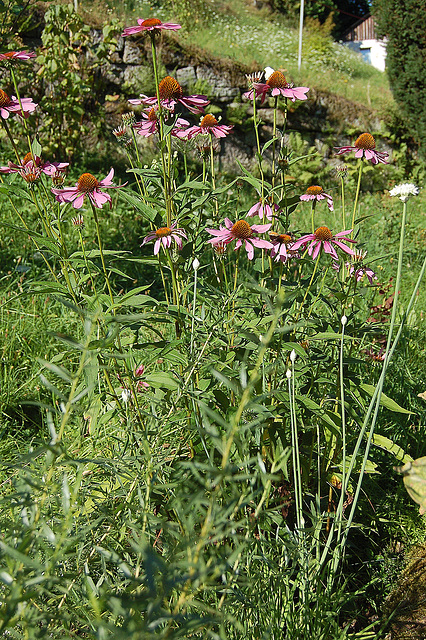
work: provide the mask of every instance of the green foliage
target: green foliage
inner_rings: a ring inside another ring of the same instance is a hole
[[[424,3],[418,3],[413,0],[394,0],[390,1],[376,0],[373,6],[380,34],[387,37],[387,59],[386,64],[387,72],[393,93],[405,120],[418,144],[422,157],[426,158],[426,85],[424,31]]]
[[[66,5],[52,5],[45,13],[45,27],[42,34],[43,46],[37,57],[37,61],[40,66],[38,73],[38,82],[41,95],[40,105],[45,115],[41,123],[41,134],[46,138],[45,151],[50,157],[59,159],[70,158],[81,150],[82,134],[98,123],[100,115],[99,104],[96,100],[96,70],[113,49],[115,45],[114,35],[117,25],[112,23],[104,28],[103,39],[96,52],[92,51],[90,58],[85,57],[85,48],[90,42],[90,29],[75,11],[72,4]]]
[[[380,517],[371,514],[371,496],[393,478],[392,465],[412,454],[411,421],[421,431],[418,402],[405,393],[414,375],[410,361],[420,330],[415,304],[426,261],[410,237],[411,287],[402,293],[406,206],[382,205],[375,228],[357,189],[352,205],[335,196],[334,208],[321,199],[301,202],[298,183],[326,180],[321,149],[315,150],[298,134],[287,131],[287,105],[274,100],[273,137],[260,144],[258,111],[252,106],[257,169],[250,171],[241,164],[239,175],[229,180],[219,172],[216,141],[212,134],[200,138],[205,151],[201,163],[194,160],[192,146],[172,135],[177,116],[165,108],[157,110],[156,158],[148,165],[132,117],[124,116],[120,136],[129,166],[126,185],[113,184],[85,165],[77,187],[51,192],[51,179],[30,161],[31,181],[25,172],[6,174],[0,187],[6,233],[2,236],[1,365],[0,393],[6,436],[0,440],[2,495],[0,499],[0,634],[17,638],[174,639],[179,638],[321,640],[353,639],[351,606],[356,607],[371,576],[372,546],[364,543]],[[351,248],[381,236],[395,263],[386,258],[388,279],[396,275],[396,282],[369,282],[367,269],[378,253],[354,261]],[[88,34],[66,8],[52,12],[44,38],[53,51],[62,42],[59,24],[74,24],[62,43],[72,51]],[[244,218],[254,203],[270,206],[270,222]],[[356,163],[359,179],[383,168],[361,160]],[[46,71],[60,85],[59,71],[45,59]],[[35,157],[46,143],[42,133],[32,146]],[[23,406],[36,408],[30,425]],[[8,239],[28,243],[21,252]],[[228,234],[223,243],[210,242],[218,234]],[[282,259],[269,253],[273,242]],[[235,117],[244,120],[244,113],[237,106]],[[9,126],[14,133],[15,116],[11,113]],[[378,345],[386,345],[384,361]],[[293,244],[306,231],[312,234]]]

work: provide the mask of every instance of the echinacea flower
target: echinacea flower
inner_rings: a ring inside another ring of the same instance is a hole
[[[21,171],[30,169],[33,167],[38,169],[46,175],[50,177],[57,171],[62,171],[69,166],[69,163],[49,162],[44,162],[40,157],[29,152],[24,157],[21,164],[16,164],[10,161],[9,161],[7,166],[0,167],[0,173],[7,174],[16,173],[20,173]]]
[[[333,201],[332,196],[324,192],[321,186],[314,185],[307,188],[305,194],[301,195],[300,198],[301,201],[320,201],[326,198],[328,207],[329,207],[330,211],[333,211]]]
[[[180,103],[193,113],[203,113],[205,108],[210,102],[206,96],[200,95],[184,96],[182,88],[178,81],[170,76],[166,76],[159,84],[159,95],[162,108],[174,111],[176,104]],[[149,97],[140,93],[140,98],[128,100],[133,105],[144,104],[153,106],[158,104],[157,97]]]
[[[186,132],[186,136],[189,139],[197,135],[206,135],[210,134],[217,138],[222,138],[227,136],[233,129],[233,125],[220,125],[215,117],[211,114],[206,114],[201,120],[199,126],[193,126],[189,128]]]
[[[158,115],[158,111],[153,107],[146,113],[142,113],[141,115],[143,119],[133,125],[138,135],[145,137],[149,137],[158,132],[159,128]],[[179,137],[184,137],[184,133],[189,130],[189,122],[182,118],[177,118],[174,126],[171,131],[171,135]]]
[[[365,274],[371,286],[373,280],[377,280],[377,277],[375,273],[370,267],[366,266],[363,262],[367,254],[367,250],[363,252],[355,253],[352,257],[352,261],[345,264],[351,276],[354,276],[357,282],[361,281]]]
[[[33,102],[31,98],[21,98],[20,101],[13,95],[9,97],[4,91],[0,89],[0,118],[7,119],[11,113],[16,113],[25,118],[37,108],[37,104]]]
[[[35,58],[36,54],[33,52],[28,52],[24,50],[19,52],[13,51],[8,52],[4,53],[0,53],[0,62],[4,61],[8,62],[14,60],[27,60],[31,58]]]
[[[294,240],[291,235],[287,234],[281,234],[274,232],[269,232],[269,237],[274,247],[271,250],[271,256],[275,258],[276,261],[286,262],[289,258],[294,257],[294,258],[299,257],[298,250],[293,250]]]
[[[306,92],[310,91],[308,87],[296,87],[287,81],[284,75],[281,71],[275,71],[268,67],[266,70],[266,80],[264,83],[260,82],[254,82],[253,87],[250,91],[244,94],[244,96],[252,100],[253,100],[254,95],[261,98],[261,105],[265,101],[267,94],[270,93],[272,97],[282,96],[288,98],[293,102],[297,100],[307,100]]]
[[[419,188],[411,183],[404,183],[397,185],[389,191],[389,196],[398,196],[401,201],[406,202],[411,196],[415,196],[419,194]]]
[[[229,243],[236,239],[235,250],[239,249],[244,243],[248,256],[248,260],[252,260],[254,256],[254,247],[265,249],[272,249],[273,244],[266,240],[260,238],[255,234],[268,232],[272,224],[260,225],[250,225],[244,220],[239,220],[233,224],[229,218],[225,218],[224,222],[225,226],[218,229],[206,229],[207,232],[215,237],[207,241],[215,246]]]
[[[278,211],[279,209],[278,205],[274,204],[269,204],[264,198],[260,198],[258,202],[249,209],[247,216],[252,217],[257,216],[262,219],[263,219],[265,215],[267,219],[272,221],[273,216],[274,212]]]
[[[101,208],[108,201],[111,208],[111,196],[99,189],[112,188],[121,188],[112,184],[115,169],[111,169],[109,173],[103,180],[99,181],[90,173],[83,173],[78,180],[75,187],[68,187],[61,189],[52,188],[51,191],[55,196],[57,201],[61,203],[71,202],[74,209],[82,208],[86,195],[96,208]]]
[[[184,230],[176,227],[176,223],[174,223],[169,227],[161,227],[149,233],[143,240],[141,246],[142,246],[151,241],[155,241],[154,248],[154,256],[159,253],[161,245],[163,245],[164,249],[169,249],[174,240],[179,250],[182,248],[182,238],[188,239]]]
[[[181,25],[173,23],[164,23],[160,20],[156,18],[150,18],[146,19],[137,19],[138,25],[136,26],[125,28],[121,35],[124,37],[148,31],[154,33],[164,30],[170,30],[175,31],[180,29]]]
[[[362,133],[357,139],[354,144],[354,146],[349,146],[335,147],[337,155],[340,155],[348,152],[355,151],[355,157],[360,158],[364,157],[375,165],[379,163],[387,164],[388,163],[386,159],[389,154],[385,152],[379,152],[375,150],[375,146],[376,146],[374,137],[369,133]]]
[[[333,245],[335,245],[349,255],[354,255],[354,251],[340,239],[344,239],[347,242],[355,243],[355,240],[345,237],[350,234],[353,230],[348,230],[340,232],[334,235],[328,227],[323,226],[316,229],[314,233],[303,236],[293,244],[292,249],[295,250],[310,243],[308,249],[308,253],[314,261],[322,249],[336,260],[338,260],[338,255]]]

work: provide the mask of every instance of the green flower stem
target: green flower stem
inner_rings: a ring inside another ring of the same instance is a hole
[[[212,183],[213,190],[217,189],[216,188],[215,171],[214,156],[213,141],[213,137],[211,133],[209,134],[210,142],[210,167]],[[215,201],[215,218],[217,221],[219,214],[218,201],[216,196]]]
[[[195,315],[196,309],[197,287],[197,282],[198,268],[194,270],[194,279],[193,298],[192,313],[191,332],[191,336],[190,353],[192,356],[194,345],[194,337]]]
[[[303,308],[303,306],[305,302],[312,285],[318,266],[320,259],[321,255],[321,251],[315,262],[314,269],[309,283],[307,288],[303,299],[300,305],[294,324],[297,324]]]
[[[12,64],[10,68],[11,77],[22,114],[24,113],[23,109],[20,95],[14,72]],[[28,127],[26,119],[24,115],[22,117],[27,138],[29,149],[33,158],[34,158],[34,155]]]
[[[2,123],[8,137],[11,143],[15,153],[17,160],[18,164],[21,164],[20,154],[14,141],[8,125],[7,120],[1,118]]]
[[[317,200],[315,198],[312,202],[311,213],[311,220],[312,234],[316,233],[315,232],[315,226],[314,217]]]
[[[290,408],[291,436],[292,442],[293,475],[294,479],[295,506],[296,510],[296,522],[299,535],[302,534],[304,528],[303,507],[302,477],[301,472],[299,444],[295,406],[295,377],[293,360],[291,362],[291,370],[288,368],[288,385]]]
[[[91,200],[90,201],[91,205],[96,227],[97,237],[103,271],[107,286],[111,302],[111,310],[113,314],[115,314],[114,299],[107,270],[106,268],[103,251],[103,246],[100,233],[99,222],[97,214],[96,208]]]
[[[342,209],[342,230],[346,230],[346,221],[345,202],[345,197],[344,180],[342,176],[341,178],[341,189]]]
[[[159,81],[157,59],[155,41],[155,31],[150,32],[151,40],[151,47],[153,68],[156,88],[156,93],[158,105],[158,117],[160,132],[160,146],[163,177],[164,190],[166,210],[166,216],[167,226],[171,227],[171,200],[170,177],[167,171],[165,154],[164,149],[164,134],[163,111],[161,104],[159,89]]]
[[[159,266],[163,285],[164,295],[165,293],[166,304],[169,305],[169,299],[167,291],[167,288],[164,276],[164,273],[161,260],[161,255],[159,251],[158,256]]]
[[[352,239],[354,235],[354,231],[355,219],[358,203],[361,183],[362,174],[363,170],[363,161],[361,158],[359,161],[359,170],[357,186],[355,199],[352,217],[351,226],[352,231],[351,236]]]
[[[273,117],[273,130],[272,134],[273,138],[272,147],[272,165],[271,169],[272,177],[272,189],[275,185],[276,163],[276,142],[277,120],[278,96],[276,96],[274,100]]]
[[[8,198],[10,204],[26,230],[29,234],[29,235],[37,250],[42,257],[48,269],[56,282],[60,285],[60,282],[55,272],[48,261],[42,250],[39,246],[22,216],[18,209],[15,206],[10,196]],[[3,182],[3,180],[0,176],[0,181]]]
[[[179,308],[179,291],[177,285],[176,273],[174,264],[168,248],[164,248],[165,253],[168,261],[171,272],[172,279],[173,299],[173,304]]]
[[[256,98],[256,93],[254,88],[253,91],[253,116],[255,133],[257,146],[257,154],[259,165],[259,169],[261,176],[261,197],[263,202],[264,192],[264,175],[262,167],[262,161],[260,144],[259,131],[259,124],[257,121]]]
[[[79,238],[81,247],[82,249],[83,257],[87,271],[90,277],[93,290],[95,294],[96,299],[98,299],[98,295],[95,283],[95,279],[92,273],[88,262],[87,255],[85,249],[84,242],[82,234],[81,229],[82,228],[78,227]]]

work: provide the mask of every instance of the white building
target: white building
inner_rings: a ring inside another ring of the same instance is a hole
[[[377,39],[375,35],[375,29],[374,20],[371,16],[367,16],[353,25],[343,36],[343,44],[355,51],[361,54],[365,61],[381,71],[385,71],[386,61],[386,41]]]

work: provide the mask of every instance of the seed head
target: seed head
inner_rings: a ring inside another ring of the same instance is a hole
[[[375,140],[373,136],[369,133],[362,133],[357,139],[354,144],[355,147],[359,149],[375,149]]]
[[[333,237],[333,235],[329,228],[325,226],[323,226],[316,229],[315,232],[316,239],[322,241],[330,241]]]
[[[78,180],[77,187],[79,192],[86,193],[93,192],[95,188],[99,187],[99,182],[92,174],[88,173],[83,173]]]
[[[241,239],[247,239],[251,237],[253,232],[249,224],[244,220],[239,220],[231,227],[231,232],[236,238]]]
[[[159,95],[161,100],[178,99],[182,97],[183,93],[182,87],[180,85],[175,79],[167,75],[159,84]]]

